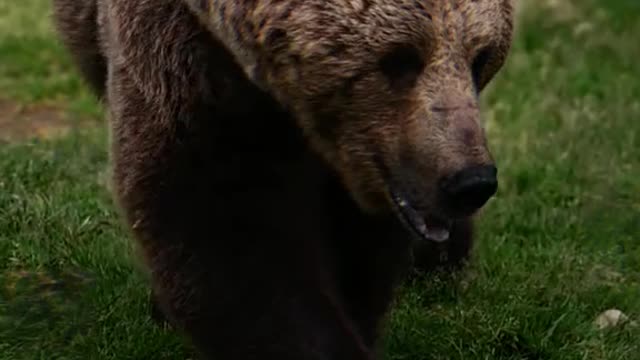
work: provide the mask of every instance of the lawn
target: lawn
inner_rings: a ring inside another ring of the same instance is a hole
[[[459,276],[435,276],[416,279],[402,288],[384,341],[389,360],[467,359],[579,359],[640,360],[640,64],[640,3],[636,0],[523,0],[517,35],[508,63],[483,96],[484,115],[491,145],[500,169],[500,191],[483,213],[474,260],[468,272]],[[69,359],[188,359],[191,355],[178,336],[151,323],[147,301],[148,287],[126,232],[122,227],[108,191],[108,137],[102,109],[88,93],[51,29],[48,0],[21,0],[0,2],[0,273],[0,360]],[[598,329],[593,323],[598,314],[613,307],[622,310],[631,320],[610,329]]]

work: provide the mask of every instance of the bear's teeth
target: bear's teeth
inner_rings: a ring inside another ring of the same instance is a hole
[[[426,229],[425,234],[428,238],[436,242],[443,242],[448,240],[450,235],[449,231],[447,229],[443,228],[435,228],[433,229]]]

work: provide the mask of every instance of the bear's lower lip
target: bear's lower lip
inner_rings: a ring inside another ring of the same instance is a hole
[[[415,210],[406,198],[397,192],[391,191],[391,196],[395,209],[394,209],[405,226],[410,229],[421,239],[427,240],[440,243],[449,240],[449,232],[453,222],[451,219],[441,219],[434,216],[428,216],[422,215]]]

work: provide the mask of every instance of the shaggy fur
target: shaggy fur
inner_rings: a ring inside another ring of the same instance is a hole
[[[508,0],[53,0],[57,28],[85,78],[107,105],[111,117],[113,176],[116,199],[150,270],[155,301],[171,323],[187,335],[204,359],[278,359],[339,360],[374,359],[381,326],[395,287],[411,264],[412,238],[393,211],[389,197],[389,184],[396,184],[414,195],[424,213],[446,213],[448,206],[435,196],[437,180],[466,166],[492,163],[480,122],[477,95],[501,67],[511,43],[512,7]],[[471,216],[457,217],[448,242],[415,253],[422,270],[445,264],[459,264],[471,247]]]

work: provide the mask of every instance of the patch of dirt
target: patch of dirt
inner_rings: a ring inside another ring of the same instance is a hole
[[[49,139],[66,135],[75,128],[79,127],[78,123],[74,121],[66,114],[64,110],[51,106],[44,105],[24,106],[14,102],[0,99],[0,142],[13,142],[37,138],[40,139]]]

